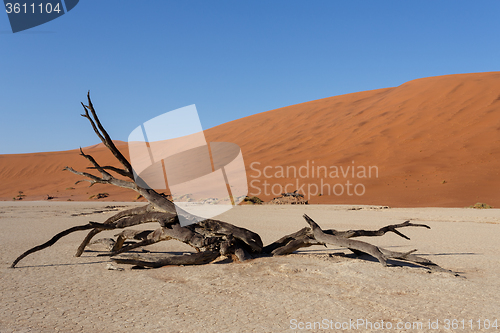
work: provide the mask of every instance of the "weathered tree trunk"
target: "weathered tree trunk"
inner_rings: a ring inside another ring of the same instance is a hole
[[[180,255],[168,254],[168,253],[160,255],[144,254],[133,254],[135,253],[117,255],[111,258],[114,262],[121,264],[129,264],[139,266],[156,268],[168,265],[198,265],[207,264],[221,255],[215,251],[204,251],[206,252],[192,253]]]
[[[25,256],[53,245],[61,238],[73,232],[84,230],[91,230],[77,249],[76,256],[80,256],[95,235],[104,230],[125,229],[117,235],[111,250],[100,255],[111,256],[111,260],[119,263],[150,267],[160,267],[166,265],[197,265],[209,263],[220,256],[229,256],[241,261],[261,256],[290,254],[300,248],[315,245],[333,245],[347,248],[357,254],[368,254],[377,259],[385,267],[389,259],[404,260],[436,270],[446,271],[430,261],[412,254],[415,250],[405,253],[391,251],[351,238],[363,236],[382,236],[388,232],[393,232],[406,239],[410,239],[396,229],[406,227],[430,227],[420,224],[413,224],[408,221],[400,224],[386,226],[375,231],[359,230],[338,231],[334,230],[322,230],[318,224],[305,214],[304,217],[309,226],[284,237],[264,247],[259,235],[249,230],[221,221],[210,219],[181,227],[177,213],[188,219],[194,218],[189,214],[176,208],[173,202],[154,190],[141,187],[135,182],[131,164],[117,148],[100,122],[88,93],[88,105],[82,104],[85,113],[81,115],[88,119],[95,133],[123,167],[101,166],[92,156],[85,154],[81,148],[79,153],[93,165],[90,169],[99,171],[101,176],[74,170],[70,166],[63,169],[87,178],[79,181],[89,181],[91,186],[97,183],[113,185],[134,190],[144,197],[149,203],[145,206],[126,210],[118,213],[102,223],[93,222],[83,225],[73,227],[59,233],[47,242],[26,251],[15,260],[10,267],[14,268]],[[134,249],[167,240],[176,240],[187,244],[195,249],[196,253],[179,255],[169,254],[156,255],[141,253],[123,253]],[[160,227],[155,230],[136,231],[125,228],[155,221]],[[113,172],[128,180],[117,178],[109,172]],[[125,242],[130,239],[137,241],[130,244]]]

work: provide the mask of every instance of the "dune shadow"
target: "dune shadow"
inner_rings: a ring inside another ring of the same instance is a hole
[[[417,255],[422,256],[443,256],[460,255],[482,255],[482,253],[472,253],[464,252],[460,252],[458,253],[433,253],[435,254],[429,253],[417,253]]]
[[[421,265],[402,260],[394,259],[388,259],[386,264],[390,267],[403,267],[418,268],[422,268],[427,270],[430,272],[431,270],[432,269],[424,265]],[[370,262],[379,263],[378,259],[375,258],[367,254],[358,255],[353,253],[350,253],[345,255],[346,258],[356,259],[365,261]]]
[[[15,269],[31,268],[48,267],[68,266],[72,266],[87,265],[94,264],[107,263],[110,261],[104,260],[102,261],[85,262],[75,263],[53,264],[36,265],[22,266],[16,266]]]
[[[370,262],[379,263],[379,260],[372,256],[368,254],[356,254],[352,252],[345,248],[338,248],[334,249],[327,249],[305,250],[293,252],[296,254],[300,254],[304,255],[311,254],[323,255],[338,256],[342,256],[346,258],[352,259],[356,259],[365,261]],[[422,268],[426,270],[430,274],[433,270],[433,265],[428,266],[423,264],[414,263],[400,259],[391,258],[387,260],[387,265],[390,267],[399,267]],[[465,255],[480,255],[480,253],[460,252],[455,253],[416,253],[414,254],[421,257],[428,256],[442,256]],[[461,274],[465,272],[453,272],[456,274]],[[402,246],[389,246],[392,247],[404,247]]]

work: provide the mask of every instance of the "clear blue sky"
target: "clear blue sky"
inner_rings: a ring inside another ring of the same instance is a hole
[[[79,116],[82,111],[80,104],[89,89],[101,119],[114,139],[125,140],[136,126],[162,113],[195,103],[204,128],[276,108],[341,94],[395,86],[417,78],[439,75],[500,70],[500,1],[254,1],[82,0],[73,10],[57,19],[35,28],[14,34],[10,30],[7,14],[0,13],[0,154],[64,150],[87,146],[99,142],[86,120]]]

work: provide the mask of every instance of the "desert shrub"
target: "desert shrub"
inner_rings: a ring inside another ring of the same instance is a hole
[[[493,208],[493,207],[485,203],[478,203],[480,202],[477,203],[473,205],[469,206],[469,208],[480,209],[489,209]]]
[[[17,196],[13,197],[13,200],[23,200],[26,195],[22,192],[24,191],[19,191]]]
[[[264,202],[261,199],[255,196],[251,197],[247,196],[243,201],[248,203],[255,204],[261,204]]]

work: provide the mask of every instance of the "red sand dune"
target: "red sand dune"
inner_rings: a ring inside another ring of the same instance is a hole
[[[108,185],[98,184],[89,187],[90,183],[85,181],[75,185],[75,182],[85,178],[63,170],[64,166],[69,166],[76,170],[87,172],[99,175],[99,173],[85,168],[92,166],[86,159],[79,154],[79,149],[66,151],[41,153],[0,155],[0,178],[3,185],[0,189],[0,200],[11,200],[22,191],[25,196],[24,200],[44,200],[48,195],[56,197],[52,200],[70,200],[80,201],[89,200],[90,196],[100,193],[109,193],[110,197],[100,200],[132,201],[136,199],[137,195],[134,191],[123,189]],[[109,165],[122,166],[115,163],[114,158],[103,144],[99,144],[89,147],[83,148],[84,152],[91,155],[103,165]],[[126,142],[115,141],[118,148],[129,156]]]
[[[397,87],[355,93],[327,98],[265,112],[220,125],[205,132],[208,141],[236,142],[242,149],[250,185],[248,193],[269,201],[288,184],[287,191],[294,191],[298,184],[311,203],[388,205],[392,207],[420,207],[429,206],[462,207],[481,202],[500,208],[500,72],[452,75],[414,80]],[[75,150],[62,152],[10,155],[0,155],[1,200],[10,200],[22,190],[28,200],[41,200],[48,194],[56,196],[58,200],[87,200],[90,195],[107,191],[110,195],[106,200],[134,200],[136,193],[99,184],[88,189],[88,183],[73,184],[79,177],[61,169],[66,165],[82,170],[90,164]],[[84,149],[103,164],[114,163],[112,157],[101,145]],[[119,146],[126,153],[126,144],[120,142]]]

